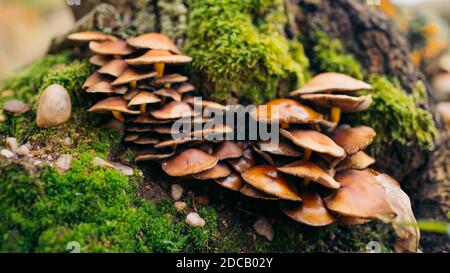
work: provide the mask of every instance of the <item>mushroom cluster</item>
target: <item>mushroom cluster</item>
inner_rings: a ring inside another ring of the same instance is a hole
[[[279,207],[287,216],[300,223],[317,227],[329,225],[336,222],[351,225],[363,224],[376,219],[392,224],[400,239],[395,246],[398,251],[414,252],[418,250],[419,233],[409,199],[394,179],[369,168],[376,160],[364,152],[376,135],[374,130],[366,126],[339,125],[341,113],[353,113],[366,110],[372,102],[371,95],[361,96],[352,95],[358,91],[372,88],[369,84],[339,73],[323,73],[316,76],[299,89],[291,92],[290,98],[279,98],[254,108],[249,117],[261,124],[280,124],[279,141],[216,140],[209,135],[225,135],[235,130],[225,125],[201,126],[211,120],[210,109],[225,113],[230,107],[211,101],[202,100],[198,110],[195,97],[185,95],[195,90],[186,77],[176,72],[177,65],[188,63],[192,59],[182,53],[168,37],[157,33],[149,33],[124,41],[105,34],[93,32],[84,32],[71,35],[70,39],[90,42],[89,47],[96,55],[92,56],[89,62],[101,67],[86,80],[84,87],[90,93],[105,93],[109,96],[92,107],[89,112],[112,112],[115,118],[126,123],[126,134],[124,140],[135,154],[135,161],[158,161],[169,176],[212,181],[225,188],[239,192],[248,197],[266,200]],[[187,137],[174,137],[174,122],[188,121],[193,128]]]

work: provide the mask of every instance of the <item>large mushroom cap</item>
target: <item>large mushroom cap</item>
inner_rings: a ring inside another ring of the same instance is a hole
[[[173,73],[175,74],[168,74],[163,76],[163,77],[155,79],[152,82],[152,84],[157,85],[171,84],[182,83],[186,82],[188,79],[188,77],[182,75],[177,73]]]
[[[317,105],[329,108],[334,108],[332,107],[340,108],[343,112],[352,113],[359,112],[367,110],[370,106],[372,102],[372,96],[370,95],[356,97],[352,96],[345,95],[325,94],[308,94],[300,96],[302,99],[307,100]]]
[[[181,54],[181,52],[174,43],[169,37],[163,34],[159,33],[147,33],[127,40],[128,44],[136,48],[152,49],[161,50],[165,50],[170,51],[176,54]]]
[[[316,152],[330,155],[337,158],[345,157],[345,150],[341,147],[336,144],[332,139],[325,135],[313,130],[298,130],[288,131],[284,129],[280,129],[281,134],[290,140],[295,144],[306,149],[309,149]]]
[[[371,144],[376,135],[376,133],[372,128],[365,126],[350,127],[349,125],[341,125],[330,135],[331,139],[336,142],[337,145],[341,146],[345,150],[348,155],[354,155],[359,151],[364,149]]]
[[[143,71],[130,68],[128,68],[111,84],[114,85],[120,85],[130,83],[134,81],[138,81],[154,77],[156,76],[156,72],[152,71]]]
[[[287,178],[277,171],[276,167],[268,165],[263,165],[250,168],[242,173],[242,177],[246,182],[250,184],[254,187],[262,191],[267,193],[278,197],[283,199],[295,201],[300,201],[301,199],[298,195],[295,187],[291,181],[287,180]]]
[[[301,197],[302,201],[301,203],[291,203],[283,202],[281,207],[283,212],[288,216],[294,220],[301,223],[311,226],[326,226],[331,224],[336,221],[335,217],[328,211],[322,199],[316,192],[310,191],[300,192],[299,196]]]
[[[162,107],[161,109],[153,111],[150,113],[157,119],[165,120],[170,119],[176,119],[184,117],[190,117],[196,114],[193,110],[187,103],[175,101],[171,101],[171,102]]]
[[[95,41],[90,42],[89,47],[94,53],[102,55],[120,55],[118,56],[128,55],[134,52],[134,49],[128,45],[125,41],[121,40],[116,40],[114,41],[95,42]]]
[[[181,101],[182,99],[182,95],[172,88],[163,88],[153,92],[156,95],[173,99],[175,101]]]
[[[335,91],[357,91],[365,89],[372,89],[371,85],[359,80],[353,78],[344,74],[332,72],[327,72],[319,74],[314,77],[303,86],[301,88],[294,91],[290,93],[290,96],[294,96],[312,93],[324,92]]]
[[[299,157],[303,154],[298,149],[289,143],[281,140],[277,142],[273,141],[259,141],[257,145],[260,151],[270,153],[272,154],[285,156],[290,157]]]
[[[134,96],[128,104],[128,106],[133,106],[145,104],[150,104],[157,103],[161,101],[161,99],[152,93],[147,91],[141,91],[135,96]]]
[[[337,173],[334,179],[342,185],[337,191],[324,199],[327,208],[337,213],[347,216],[370,219],[376,218],[391,217],[393,213],[386,199],[385,190],[375,178],[374,173],[368,169],[364,170],[347,170]]]
[[[191,62],[193,58],[183,55],[176,55],[172,54],[168,51],[162,50],[150,50],[143,55],[139,57],[131,59],[124,60],[130,65],[139,66],[143,65],[147,65],[159,63],[172,64],[185,64]]]
[[[114,77],[118,77],[126,70],[128,66],[125,61],[124,61],[120,59],[115,59],[110,61],[101,67],[98,71],[98,73],[103,74],[109,75]]]
[[[245,149],[241,157],[228,160],[229,163],[237,172],[241,173],[252,167],[256,165],[256,162],[253,150],[251,149]]]
[[[218,161],[217,157],[209,154],[198,149],[188,149],[177,155],[167,160],[162,163],[162,167],[165,172],[171,176],[178,177],[196,174],[212,168],[217,165]]]
[[[340,185],[335,179],[315,164],[311,162],[299,161],[295,161],[295,162],[288,164],[278,168],[279,171],[284,173],[302,178],[305,178],[311,180],[331,189],[339,189]]]
[[[127,101],[125,100],[121,97],[112,97],[105,99],[97,103],[87,111],[92,112],[107,112],[116,111],[129,114],[138,114],[141,112],[137,111],[131,110],[127,108]]]
[[[222,160],[234,158],[238,158],[242,156],[244,151],[242,147],[235,142],[226,140],[222,142],[218,145],[216,149],[215,154],[219,159],[220,160]]]
[[[195,179],[203,180],[216,179],[224,178],[230,176],[232,172],[230,168],[224,163],[218,163],[217,165],[210,169],[193,175]]]
[[[243,187],[244,183],[244,182],[241,176],[237,173],[233,171],[232,170],[231,174],[226,177],[222,178],[216,179],[216,182],[220,185],[224,187],[234,191],[238,191]]]
[[[69,35],[68,34],[68,39],[74,41],[86,42],[95,41],[112,41],[117,40],[117,38],[111,35],[95,31],[82,31],[84,32],[73,33]]]
[[[290,99],[282,98],[284,99],[279,99],[273,100],[264,105],[257,106],[251,114],[253,118],[259,121],[266,122],[291,123],[318,123],[323,119],[322,115],[316,112],[309,107],[304,105],[297,101]]]
[[[243,183],[245,184],[241,187],[240,192],[244,195],[253,198],[267,200],[273,201],[274,200],[278,200],[281,198],[271,195],[259,190],[251,185],[247,183]]]

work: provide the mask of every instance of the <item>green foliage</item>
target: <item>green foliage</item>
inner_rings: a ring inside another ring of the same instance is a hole
[[[289,42],[283,35],[282,30],[286,19],[284,13],[282,0],[269,0],[265,1],[249,0],[240,1],[236,0],[200,0],[198,1],[190,1],[190,7],[188,31],[188,38],[186,42],[186,51],[194,60],[192,64],[195,73],[200,74],[202,78],[208,82],[207,93],[215,99],[220,100],[226,100],[233,93],[243,101],[259,103],[276,96],[279,92],[283,93],[291,90],[304,82],[307,60],[303,53],[301,44]]]
[[[394,81],[389,81],[386,77],[380,76],[371,76],[368,81],[374,86],[372,90],[360,92],[363,94],[372,94],[373,99],[373,103],[369,109],[363,112],[348,116],[352,124],[363,124],[374,128],[377,133],[376,142],[373,146],[376,152],[384,145],[388,145],[392,143],[398,143],[409,146],[416,145],[421,148],[426,149],[432,149],[437,132],[433,118],[431,114],[425,110],[418,107],[417,103],[424,95],[423,89],[419,88],[415,95],[409,95]]]

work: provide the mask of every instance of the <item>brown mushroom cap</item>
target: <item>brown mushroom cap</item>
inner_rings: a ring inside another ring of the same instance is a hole
[[[132,141],[132,142],[139,145],[154,145],[159,143],[160,142],[159,138],[155,137],[156,136],[145,135],[141,135],[136,139]]]
[[[364,152],[360,151],[355,154],[347,158],[339,164],[337,168],[340,170],[349,169],[353,169],[362,170],[368,168],[368,167],[376,162],[376,160]]]
[[[371,85],[359,80],[353,78],[344,74],[332,72],[327,72],[319,74],[314,77],[303,86],[301,88],[294,91],[290,93],[290,96],[294,96],[306,94],[323,92],[338,91],[357,91],[365,89],[372,89]]]
[[[342,216],[339,216],[338,221],[339,223],[347,225],[362,225],[370,222],[373,219],[367,219],[355,217],[347,216],[340,215]]]
[[[253,150],[249,148],[248,148],[246,149],[245,149],[241,157],[233,159],[228,159],[228,163],[239,173],[241,173],[252,167],[256,165],[256,162]]]
[[[365,170],[347,170],[336,173],[335,180],[341,184],[341,186],[337,191],[324,199],[327,208],[342,215],[369,219],[386,217],[390,217],[393,213],[386,199],[386,195],[384,189],[376,179],[374,173],[367,169]]]
[[[175,90],[176,89],[170,88],[165,88],[152,92],[156,95],[163,97],[167,97],[172,99],[175,101],[181,101],[182,99],[182,95]]]
[[[128,68],[111,84],[114,85],[120,85],[130,83],[134,81],[138,81],[154,77],[156,76],[156,72],[150,71],[142,71],[130,68]]]
[[[127,40],[128,44],[136,48],[138,48],[164,50],[170,51],[176,54],[181,54],[181,52],[174,43],[169,37],[163,34],[159,33],[147,33]]]
[[[173,139],[165,140],[160,142],[153,146],[156,148],[172,147],[173,146],[196,141],[196,139],[188,138],[176,138],[178,139]]]
[[[4,111],[17,115],[20,115],[25,113],[29,111],[30,109],[30,108],[27,104],[22,101],[14,99],[7,101],[3,106]]]
[[[213,109],[221,111],[226,111],[227,109],[227,107],[226,106],[216,102],[202,99],[201,101],[201,105],[199,105],[203,108]],[[195,102],[195,97],[189,96],[183,99],[183,101],[193,106],[195,105],[196,101]]]
[[[124,142],[132,142],[138,139],[141,135],[139,134],[127,134],[124,138]]]
[[[231,175],[232,173],[231,169],[224,163],[218,163],[217,165],[210,169],[193,175],[194,178],[199,180],[203,180],[218,179],[227,177]]]
[[[128,66],[125,61],[124,61],[120,59],[114,59],[102,66],[98,71],[98,73],[103,74],[109,75],[115,77],[119,77],[128,67]]]
[[[136,133],[153,132],[155,131],[155,128],[153,126],[145,125],[136,125],[132,126],[128,126],[126,129],[126,131]]]
[[[170,119],[175,119],[194,116],[195,114],[194,110],[186,103],[183,102],[171,101],[160,109],[151,112],[152,116],[156,118],[157,119],[165,120]]]
[[[89,58],[89,63],[90,63],[96,66],[103,66],[109,62],[113,59],[111,56],[101,55],[95,55]]]
[[[188,79],[188,77],[182,75],[177,73],[173,73],[175,74],[168,74],[163,76],[163,77],[155,79],[152,82],[152,84],[156,85],[171,84],[182,83],[187,81]]]
[[[364,149],[371,144],[376,135],[376,133],[372,128],[365,126],[350,127],[349,125],[340,125],[336,130],[331,133],[330,137],[335,141],[337,145],[341,146],[345,150],[348,155],[354,155],[359,151]]]
[[[129,90],[128,89],[127,93],[122,96],[125,100],[129,101],[133,98],[139,93],[142,91],[136,88],[134,88]]]
[[[192,61],[192,58],[184,55],[176,55],[172,54],[168,51],[162,50],[150,50],[143,55],[139,57],[131,59],[124,60],[130,65],[137,66],[154,64],[158,63],[171,64],[186,64]]]
[[[134,49],[128,45],[125,41],[121,40],[117,40],[113,41],[109,41],[99,42],[91,41],[89,45],[89,47],[94,53],[102,55],[128,55],[134,52]]]
[[[82,87],[84,89],[86,89],[100,82],[107,81],[105,82],[109,82],[110,81],[106,77],[102,75],[97,72],[95,72],[89,76],[86,80]]]
[[[262,152],[266,152],[272,154],[285,156],[290,157],[300,157],[302,154],[302,152],[292,145],[284,141],[280,140],[278,143],[270,141],[262,141],[258,142],[257,146]]]
[[[244,182],[241,176],[237,173],[233,171],[232,170],[231,174],[226,177],[217,179],[215,181],[220,185],[231,190],[236,191],[240,191],[244,184]]]
[[[277,168],[280,172],[302,178],[305,178],[318,183],[326,187],[333,189],[339,189],[340,185],[335,179],[315,164],[311,162],[299,161],[294,162]]]
[[[276,167],[268,165],[263,165],[259,166],[253,167],[247,170],[242,173],[242,177],[245,181],[253,186],[258,189],[269,194],[276,196],[283,199],[295,201],[299,201],[301,200],[293,183],[277,171]]]
[[[115,87],[111,85],[108,81],[100,81],[90,86],[86,91],[88,93],[96,93],[119,94],[123,94],[127,92],[128,88],[129,87],[123,86],[118,87],[120,86]]]
[[[129,114],[138,114],[141,112],[137,111],[131,110],[127,108],[127,101],[125,100],[121,97],[115,96],[117,97],[111,97],[103,100],[97,103],[87,111],[92,112],[107,112],[116,111]]]
[[[271,195],[259,190],[251,185],[247,183],[244,183],[244,184],[239,191],[244,195],[252,198],[261,199],[271,201],[278,200],[281,198]]]
[[[129,121],[131,122],[141,124],[166,124],[172,122],[171,120],[163,120],[155,119],[154,117],[147,113],[145,113]]]
[[[271,101],[264,105],[257,106],[251,114],[254,119],[259,121],[266,122],[291,123],[316,123],[320,122],[324,117],[309,107],[302,104],[297,101],[290,99],[284,98],[282,99],[276,99]]]
[[[437,104],[437,110],[443,118],[444,121],[448,128],[449,127],[450,129],[450,102],[441,102]]]
[[[162,168],[165,172],[171,176],[177,177],[191,175],[196,174],[201,172],[212,168],[217,165],[218,161],[217,157],[216,157],[198,149],[188,149],[177,155],[167,160],[162,163]]]
[[[217,147],[215,151],[215,155],[217,156],[219,160],[222,160],[234,158],[238,158],[242,156],[244,151],[240,145],[239,145],[235,142],[226,140],[226,141],[221,142]]]
[[[189,93],[190,92],[195,91],[195,87],[192,84],[188,83],[183,83],[177,88],[175,89],[181,94]]]
[[[69,35],[68,35],[67,39],[74,41],[86,42],[95,41],[112,41],[117,40],[117,38],[111,35],[106,34],[101,32],[93,31],[82,31],[84,32],[73,33]]]
[[[301,223],[311,226],[326,226],[331,224],[336,221],[335,217],[328,211],[322,199],[316,192],[310,191],[305,191],[298,194],[302,198],[302,203],[283,202],[281,206],[282,211],[288,216],[294,220]]]
[[[175,151],[173,150],[166,151],[164,150],[159,150],[149,147],[145,148],[147,149],[137,151],[135,154],[136,154],[135,160],[136,162],[149,161],[165,159],[172,157],[175,153]]]
[[[290,140],[295,144],[306,149],[309,149],[316,152],[330,155],[334,157],[340,158],[345,156],[345,150],[341,147],[336,144],[332,139],[325,135],[313,130],[298,130],[288,131],[284,129],[279,129],[282,135]]]
[[[157,103],[161,101],[161,99],[152,93],[147,91],[141,91],[135,96],[134,96],[128,104],[129,107],[138,105],[147,104],[152,104]]]
[[[325,94],[308,94],[300,96],[302,99],[307,100],[317,105],[329,108],[334,108],[332,107],[340,108],[343,112],[352,113],[359,112],[367,110],[370,106],[372,102],[372,96],[370,95],[356,97],[352,96],[345,95]]]

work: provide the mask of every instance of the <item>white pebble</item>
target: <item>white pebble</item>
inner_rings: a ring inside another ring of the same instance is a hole
[[[12,158],[14,157],[14,153],[9,150],[5,149],[4,149],[2,150],[1,150],[0,154],[4,157],[10,159],[8,158]]]
[[[19,156],[28,156],[30,152],[29,148],[25,145],[20,146],[16,151],[16,154]]]
[[[172,198],[176,201],[178,200],[182,197],[184,190],[179,184],[172,184],[171,189],[171,194]]]
[[[204,227],[206,223],[204,219],[200,217],[200,215],[196,213],[189,213],[186,218],[186,223],[191,226],[196,227]]]
[[[6,145],[8,148],[8,149],[14,153],[16,152],[19,146],[18,145],[17,139],[13,137],[8,137],[6,140]]]

